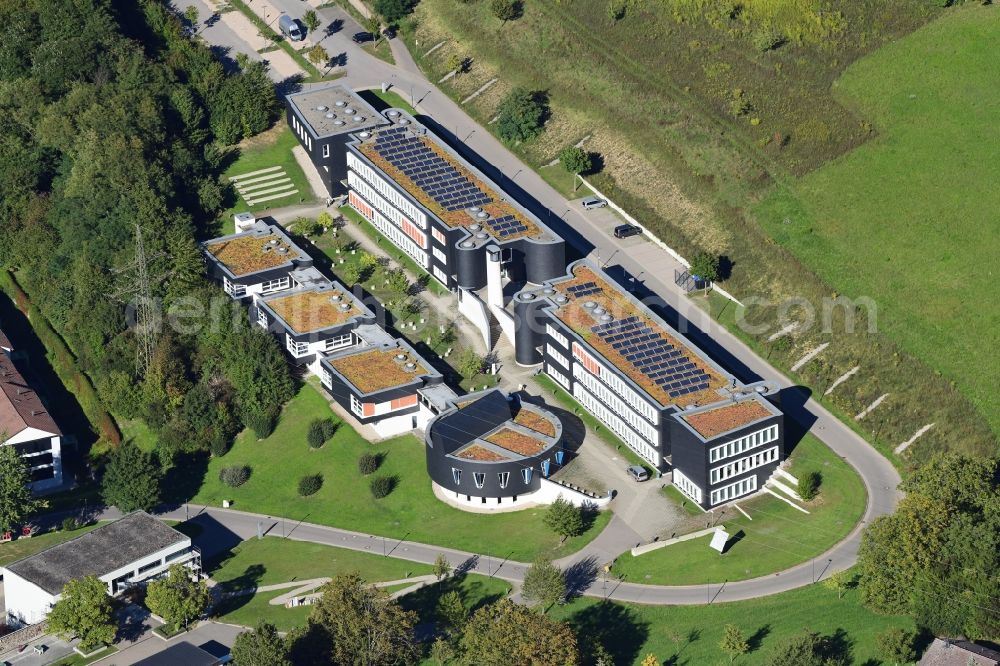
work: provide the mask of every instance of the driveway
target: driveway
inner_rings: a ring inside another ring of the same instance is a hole
[[[179,642],[185,641],[206,649],[214,655],[231,648],[238,634],[246,630],[245,628],[216,622],[202,622],[198,627],[169,641],[161,639],[150,631],[141,639],[107,658],[94,662],[95,666],[128,666],[158,653]],[[219,646],[225,646],[224,650],[218,650]]]

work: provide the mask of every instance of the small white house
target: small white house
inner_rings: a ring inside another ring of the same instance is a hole
[[[200,551],[192,545],[190,538],[143,511],[138,511],[73,539],[12,563],[2,568],[8,623],[16,625],[35,624],[45,619],[50,609],[60,599],[64,586],[70,581],[93,575],[106,583],[109,595],[116,595],[128,588],[161,576],[174,564],[182,564],[190,568],[195,575],[201,572]]]

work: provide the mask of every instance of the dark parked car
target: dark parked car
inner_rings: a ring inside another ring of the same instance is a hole
[[[353,35],[352,41],[357,44],[361,44],[373,41],[375,37],[369,32],[358,32]]]
[[[641,227],[629,224],[624,224],[614,227],[614,236],[620,239],[625,238],[642,233]]]
[[[392,27],[386,27],[382,32],[382,34],[385,38],[390,39],[394,38],[396,35],[395,29]]]

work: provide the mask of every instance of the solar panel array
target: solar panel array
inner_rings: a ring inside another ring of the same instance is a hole
[[[594,282],[587,282],[582,284],[570,286],[567,290],[570,294],[577,298],[600,292],[601,288]]]
[[[498,237],[503,238],[529,230],[527,226],[517,220],[516,216],[512,215],[504,215],[504,216],[486,221],[489,226]]]
[[[675,347],[636,316],[632,316],[619,320],[594,326],[590,329],[607,343],[627,361],[674,399],[710,388],[710,379],[706,372],[695,365],[681,349]]]
[[[454,211],[473,206],[480,206],[490,203],[492,199],[446,160],[432,150],[418,137],[408,133],[406,128],[397,127],[377,132],[375,150],[435,201],[439,205],[447,211]]]

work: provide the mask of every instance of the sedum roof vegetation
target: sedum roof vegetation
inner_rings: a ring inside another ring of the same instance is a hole
[[[364,142],[359,146],[360,151],[401,186],[422,205],[451,227],[456,228],[479,224],[487,231],[491,231],[489,223],[491,219],[495,219],[509,215],[513,215],[517,221],[528,228],[524,231],[510,234],[501,238],[504,242],[523,237],[537,238],[543,235],[543,230],[514,206],[502,200],[502,196],[488,186],[434,141],[425,136],[418,138],[422,144],[432,151],[493,200],[479,207],[491,216],[485,220],[475,219],[462,209],[450,211],[441,206],[427,193],[387,159],[381,156],[375,146],[374,138]]]
[[[490,443],[517,454],[526,457],[537,455],[547,448],[549,444],[535,437],[514,430],[510,428],[502,428],[484,439]]]
[[[483,462],[497,462],[509,459],[508,457],[479,445],[472,444],[454,455],[459,458]]]
[[[265,301],[268,307],[296,333],[303,333],[330,328],[342,324],[352,317],[360,314],[360,310],[354,303],[352,298],[340,291],[322,290],[324,291],[304,291]]]
[[[514,422],[524,427],[547,436],[552,437],[556,436],[556,429],[552,422],[547,418],[537,413],[522,406],[515,417]]]
[[[239,276],[277,267],[299,257],[298,251],[275,234],[261,235],[251,234],[217,241],[207,244],[206,249],[235,275]]]
[[[346,355],[329,361],[332,366],[362,393],[370,393],[408,384],[428,372],[418,360],[400,348],[389,350],[375,350]],[[405,368],[406,363],[413,363],[416,367],[410,371]],[[397,359],[397,355],[404,355],[404,360]]]
[[[716,391],[727,384],[726,379],[689,347],[667,331],[662,324],[651,318],[618,288],[611,284],[584,263],[573,268],[573,277],[552,284],[568,299],[567,303],[557,306],[554,312],[558,318],[570,327],[606,359],[662,405],[675,405],[682,408],[694,404],[706,404],[720,400]],[[600,322],[582,304],[588,301],[593,301],[616,319],[635,316],[676,349],[681,349],[694,365],[704,371],[709,379],[709,388],[675,398],[654,382],[591,329]],[[591,282],[600,287],[600,292],[577,297],[568,292],[567,288]]]
[[[702,412],[683,415],[684,420],[703,437],[708,439],[773,415],[773,413],[756,400],[751,399],[728,404]]]

